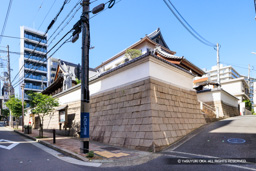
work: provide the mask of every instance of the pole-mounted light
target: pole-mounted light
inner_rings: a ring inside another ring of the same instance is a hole
[[[82,16],[80,20],[73,26],[74,31],[72,35],[73,35],[72,39],[72,43],[74,43],[79,39],[79,35],[81,31],[81,26],[82,20],[84,23],[83,19],[84,20],[86,19]],[[96,14],[102,11],[103,9],[104,11],[105,5],[104,3],[100,4],[98,6],[94,7],[92,11],[88,11],[91,12],[94,14]]]

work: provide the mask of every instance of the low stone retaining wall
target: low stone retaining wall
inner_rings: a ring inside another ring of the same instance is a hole
[[[91,124],[90,128],[91,136],[93,140],[134,149],[158,151],[174,142],[188,133],[206,123],[200,111],[198,102],[196,92],[182,89],[153,79],[148,79],[133,84],[94,96],[91,99]]]

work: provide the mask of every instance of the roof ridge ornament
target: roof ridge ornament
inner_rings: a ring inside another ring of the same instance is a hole
[[[162,51],[161,45],[157,45],[154,49],[153,52],[154,54],[158,53],[162,55],[167,58],[171,58],[182,59],[185,57],[181,57],[173,55],[168,53],[163,50]]]

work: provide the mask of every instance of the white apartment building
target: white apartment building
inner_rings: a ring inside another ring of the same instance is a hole
[[[30,91],[36,92],[40,92],[47,87],[47,54],[46,56],[47,50],[47,35],[44,35],[44,33],[21,25],[20,30],[20,51],[21,53],[19,61],[19,69],[21,69],[20,80],[23,80],[24,85],[25,83],[24,92],[25,100],[27,100],[27,92]],[[21,93],[21,88],[20,90],[20,95]]]
[[[238,72],[231,66],[223,66],[223,64],[220,64],[220,82],[232,79],[239,78],[240,76]],[[205,69],[204,70],[207,74],[206,73],[207,77],[209,77],[211,81],[216,82],[217,82],[217,66],[213,66],[209,71]]]

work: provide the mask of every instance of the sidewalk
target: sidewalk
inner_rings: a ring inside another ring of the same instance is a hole
[[[89,151],[94,151],[94,158],[90,159],[86,157],[87,155],[80,152],[80,142],[78,138],[64,136],[56,135],[56,142],[57,143],[53,144],[53,134],[48,132],[44,132],[44,137],[48,138],[35,138],[39,136],[39,131],[35,129],[32,130],[32,134],[25,134],[21,131],[21,127],[17,130],[13,131],[24,136],[30,139],[32,139],[48,147],[60,152],[64,155],[69,156],[87,162],[102,163],[101,167],[127,166],[136,165],[144,163],[153,159],[161,155],[154,153],[128,149],[119,147],[115,147],[110,145],[97,142],[93,141],[90,141],[90,147]],[[8,127],[10,130],[14,128]]]

